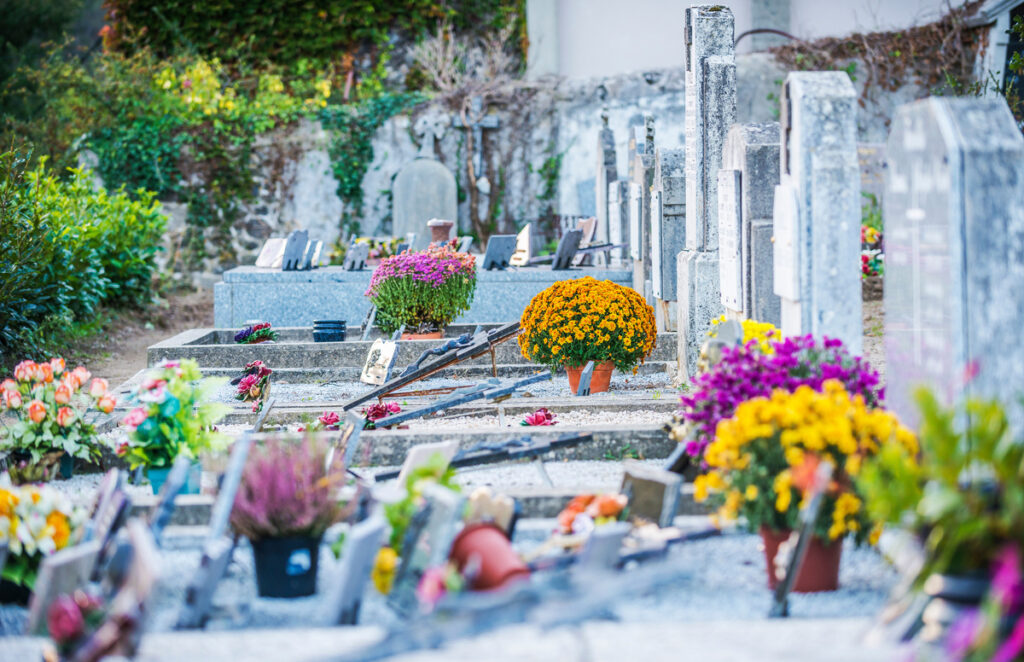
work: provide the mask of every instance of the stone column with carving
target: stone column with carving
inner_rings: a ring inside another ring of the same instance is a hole
[[[597,153],[597,165],[595,194],[597,226],[595,240],[599,243],[609,242],[611,235],[609,224],[608,201],[608,192],[610,184],[617,179],[616,157],[614,135],[608,124],[608,111],[605,107],[601,112],[602,126],[598,136]],[[598,264],[604,264],[604,254],[600,253],[594,258]],[[616,251],[612,256],[613,260],[621,255],[621,251]]]
[[[653,182],[654,124],[653,116],[645,113],[643,127],[634,127],[630,142],[630,175],[629,182],[630,256],[633,267],[633,288],[645,297],[648,302],[653,305],[651,286],[651,234],[650,201],[651,186]]]
[[[717,184],[725,136],[736,115],[736,72],[734,46],[734,18],[730,9],[721,5],[690,6],[685,13],[686,56],[685,79],[685,128],[686,249],[677,255],[678,283],[678,316],[679,368],[683,380],[694,375],[700,347],[706,337],[712,319],[723,313],[719,284],[717,202]]]

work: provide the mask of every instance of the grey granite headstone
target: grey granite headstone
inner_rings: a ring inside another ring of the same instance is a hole
[[[736,72],[734,42],[734,18],[730,9],[720,5],[689,6],[685,14],[685,129],[686,250],[677,257],[678,299],[678,344],[681,375],[691,378],[695,373],[700,347],[706,337],[710,321],[722,313],[718,259],[717,184],[725,136],[736,115]]]
[[[281,269],[285,271],[297,270],[301,269],[309,241],[307,230],[295,230],[290,233],[285,244],[282,260]]]
[[[608,190],[608,208],[609,242],[618,246],[629,243],[630,237],[629,208],[629,183],[624,180],[617,180],[610,183]],[[623,264],[628,256],[628,250],[621,248],[614,248],[611,253],[612,265],[617,266]]]
[[[655,149],[653,185],[651,196],[652,250],[652,279],[653,295],[656,301],[656,318],[660,331],[677,331],[677,278],[676,257],[685,247],[685,149]]]
[[[1024,353],[1016,340],[1024,321],[1024,139],[1003,99],[942,98],[927,99],[899,107],[895,113],[888,145],[888,164],[883,205],[886,226],[885,325],[887,376],[887,403],[911,426],[919,419],[911,398],[917,384],[927,384],[948,404],[963,393],[986,397],[998,396],[1009,405],[1019,396]],[[1020,409],[1012,408],[1010,417],[1020,425]]]
[[[320,258],[323,246],[323,241],[310,241],[307,246],[300,269],[307,270],[313,268],[318,267],[320,263]]]
[[[731,317],[780,324],[780,301],[773,288],[773,213],[775,186],[779,183],[779,123],[773,122],[756,124],[734,124],[727,135],[722,160],[723,166],[719,173],[719,229],[722,302]],[[736,279],[734,284],[728,282],[727,269]]]
[[[643,127],[634,127],[630,157],[633,161],[633,168],[630,181],[636,188],[631,188],[631,225],[635,214],[636,224],[631,226],[633,237],[637,243],[633,266],[633,289],[643,293],[644,283],[651,279],[651,233],[650,198],[654,172],[654,117],[645,113]],[[633,191],[639,191],[639,200],[633,200]]]
[[[860,237],[860,180],[856,141],[857,94],[846,72],[790,72],[782,92],[782,137],[780,153],[780,182],[774,198],[774,290],[781,298],[781,331],[785,337],[808,334],[840,338],[853,354],[861,354],[863,327],[861,308]]]
[[[579,247],[583,232],[580,230],[570,230],[563,235],[559,242],[554,258],[552,266],[552,270],[565,270],[571,268],[573,259],[576,255],[576,251]]]
[[[650,466],[636,460],[625,460],[624,465],[624,477],[620,492],[629,494],[629,514],[655,523],[662,527],[672,526],[678,505],[683,479],[681,474]]]
[[[608,109],[603,109],[601,114],[602,124],[598,137],[597,152],[597,169],[595,189],[595,195],[597,226],[596,241],[603,242],[613,241],[610,228],[609,201],[609,188],[617,179],[615,142],[613,133],[608,124]]]
[[[351,243],[346,252],[343,267],[347,271],[357,271],[365,269],[368,258],[369,246],[364,243]]]
[[[589,396],[591,393],[591,382],[595,365],[595,361],[588,361],[580,375],[575,396]]]
[[[286,239],[280,237],[267,239],[256,260],[254,266],[262,268],[280,268],[283,257]]]
[[[489,238],[483,262],[483,269],[488,270],[497,269],[501,270],[505,269],[509,266],[509,262],[516,249],[516,235],[493,235]]]
[[[394,181],[392,188],[392,197],[393,235],[398,237],[413,233],[417,233],[416,243],[410,246],[415,250],[426,249],[430,236],[423,230],[427,221],[434,218],[449,219],[458,219],[457,199],[455,178],[449,169],[439,162],[431,158],[419,157],[400,170]],[[434,139],[428,136],[429,141]]]
[[[355,625],[358,621],[358,615],[367,581],[370,577],[375,558],[384,539],[387,524],[380,516],[375,516],[354,525],[346,536],[341,562],[330,595],[327,612],[329,626],[340,625]]]

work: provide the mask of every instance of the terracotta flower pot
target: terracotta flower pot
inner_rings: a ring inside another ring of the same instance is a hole
[[[488,523],[481,523],[466,526],[454,540],[449,557],[456,564],[461,572],[474,556],[478,558],[480,565],[478,574],[473,580],[471,586],[472,590],[486,590],[499,588],[512,581],[528,578],[530,572],[513,548],[505,533],[495,525]]]
[[[837,589],[842,547],[842,540],[825,543],[815,536],[810,543],[803,563],[799,570],[792,590],[801,593],[832,591]],[[760,532],[764,544],[764,548],[769,587],[774,590],[778,583],[774,569],[774,560],[780,544],[789,538],[791,531],[775,531],[762,526]]]
[[[609,390],[610,380],[615,367],[614,363],[610,361],[605,361],[600,363],[595,364],[591,379],[590,390],[591,393],[607,392]],[[565,366],[571,392],[575,394],[578,389],[579,381],[581,374],[585,367],[585,364],[578,366]]]
[[[403,333],[401,336],[401,340],[422,340],[443,339],[443,331],[435,331],[437,332],[425,333]]]

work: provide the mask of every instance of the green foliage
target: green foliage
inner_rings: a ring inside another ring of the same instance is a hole
[[[129,305],[145,303],[151,299],[151,281],[165,221],[151,192],[138,191],[139,200],[133,200],[124,192],[93,192],[88,175],[74,170],[65,184],[45,170],[45,164],[29,172],[27,155],[12,151],[0,154],[0,253],[5,257],[0,262],[0,363],[9,364],[27,354],[42,354],[55,338],[69,339],[77,328],[93,323],[101,305]]]
[[[1024,444],[1014,438],[1003,406],[996,400],[969,399],[953,407],[944,407],[931,391],[923,388],[915,395],[922,417],[919,436],[921,447],[919,463],[896,447],[886,448],[875,458],[865,463],[858,484],[866,495],[869,512],[879,521],[906,527],[923,538],[928,558],[918,578],[922,581],[933,573],[954,573],[985,572],[1002,544],[1020,540],[1024,532]]]
[[[322,126],[334,134],[329,150],[332,161],[332,170],[338,182],[338,196],[348,205],[350,220],[361,217],[363,200],[362,181],[374,156],[372,140],[377,129],[390,118],[422,102],[426,98],[418,93],[403,93],[399,94],[383,94],[354,104],[329,106],[321,111],[319,115]]]
[[[422,492],[425,485],[434,483],[457,492],[461,489],[454,482],[455,472],[440,453],[435,453],[425,464],[413,470],[408,476],[405,487],[406,493],[402,500],[384,505],[384,514],[391,527],[389,546],[397,552],[401,554],[405,533],[412,519],[422,502]]]
[[[43,2],[36,0],[4,0],[0,8],[3,18],[0,22],[0,84],[7,80],[21,66],[33,64],[46,55],[45,42],[58,40],[81,10],[83,0],[47,0]]]
[[[883,232],[883,222],[882,211],[877,196],[869,192],[862,192],[861,194],[864,199],[864,203],[862,206],[862,218],[861,225],[873,228],[879,232]]]

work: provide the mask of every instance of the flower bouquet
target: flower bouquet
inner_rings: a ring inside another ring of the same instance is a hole
[[[673,432],[673,438],[686,444],[686,453],[698,460],[713,438],[720,422],[733,416],[739,404],[756,397],[770,396],[777,388],[791,392],[804,385],[820,391],[827,380],[836,378],[851,394],[862,395],[868,407],[878,407],[883,397],[878,374],[863,358],[851,356],[840,340],[827,338],[819,343],[811,335],[770,342],[769,352],[762,348],[763,340],[752,338],[741,347],[724,347],[721,360],[693,379],[694,389],[681,397],[681,408]]]
[[[657,335],[653,309],[632,289],[607,281],[600,281],[589,277],[556,282],[535,296],[522,314],[518,343],[524,358],[556,370],[565,366],[569,375],[571,390],[576,393],[579,373],[588,361],[597,362],[591,384],[591,392],[607,391],[612,369],[635,372],[637,365],[643,363],[654,349]]]
[[[271,341],[276,341],[278,337],[276,331],[272,330],[270,322],[262,322],[244,328],[234,335],[234,341],[239,344],[256,344]]]
[[[621,494],[585,494],[574,497],[564,509],[557,516],[558,529],[559,533],[567,535],[571,534],[586,535],[592,532],[595,527],[619,520],[625,511],[628,500],[626,496]]]
[[[118,455],[126,458],[132,469],[143,465],[156,492],[177,457],[182,454],[197,461],[201,452],[222,450],[226,445],[226,437],[216,432],[214,425],[230,411],[229,405],[210,401],[212,394],[225,383],[225,378],[202,378],[198,365],[193,359],[178,362],[165,362],[150,372],[132,396],[139,405],[129,412],[122,422],[129,434],[129,440],[117,448]]]
[[[27,595],[34,587],[37,571],[43,558],[77,542],[87,515],[83,509],[75,507],[62,493],[49,486],[27,486],[17,487],[0,485],[0,542],[8,545],[8,556],[2,571],[3,580],[25,590],[21,597],[27,602]]]
[[[245,402],[254,402],[252,409],[253,413],[258,413],[269,396],[270,388],[269,376],[273,373],[271,369],[265,365],[263,361],[257,360],[246,365],[241,377],[237,379],[236,399]]]
[[[48,632],[56,648],[61,660],[69,660],[73,658],[74,653],[80,649],[99,628],[107,616],[101,597],[81,590],[76,590],[73,595],[60,595],[51,604],[47,611],[46,622]]]
[[[551,412],[546,408],[543,407],[530,414],[527,414],[519,424],[523,426],[549,426],[556,425],[555,414]]]
[[[458,316],[468,310],[473,299],[476,282],[475,258],[470,254],[457,252],[447,245],[416,252],[406,252],[384,259],[374,271],[366,295],[377,308],[376,322],[385,334],[390,334],[403,325],[415,334],[438,334]]]
[[[401,406],[395,402],[382,402],[369,405],[361,410],[366,419],[366,424],[364,429],[371,430],[376,429],[375,422],[392,414],[399,413],[402,411]]]
[[[735,520],[742,515],[751,531],[759,530],[764,538],[770,582],[774,584],[773,562],[777,546],[798,526],[802,487],[822,459],[832,464],[835,471],[812,529],[823,552],[833,555],[834,576],[823,579],[819,586],[803,572],[797,578],[795,591],[832,590],[837,584],[840,545],[834,543],[851,533],[859,543],[870,537],[873,543],[881,531],[863,506],[863,495],[854,482],[865,460],[876,455],[886,447],[896,446],[912,456],[918,451],[916,437],[887,410],[870,408],[863,396],[849,393],[840,380],[826,379],[819,391],[805,384],[792,391],[777,389],[768,397],[756,397],[739,404],[733,417],[720,422],[713,441],[703,454],[708,470],[694,480],[695,500],[718,506],[717,519]]]
[[[66,372],[63,358],[54,358],[44,364],[25,360],[16,366],[13,379],[7,379],[0,383],[0,410],[14,414],[14,424],[0,423],[0,450],[11,451],[8,470],[14,482],[34,482],[50,480],[54,474],[53,468],[63,455],[88,461],[99,459],[100,451],[95,441],[95,427],[84,420],[85,413],[92,407],[104,413],[112,413],[117,401],[109,392],[106,380],[98,378],[90,380],[91,374],[82,366]]]
[[[271,439],[253,449],[245,466],[230,518],[233,529],[250,540],[253,548],[259,594],[266,597],[296,597],[315,593],[320,541],[326,529],[343,517],[344,507],[335,496],[336,490],[345,480],[345,470],[337,464],[327,465],[329,444],[313,436],[307,436],[301,440]],[[306,560],[300,564],[294,562],[297,554]]]

